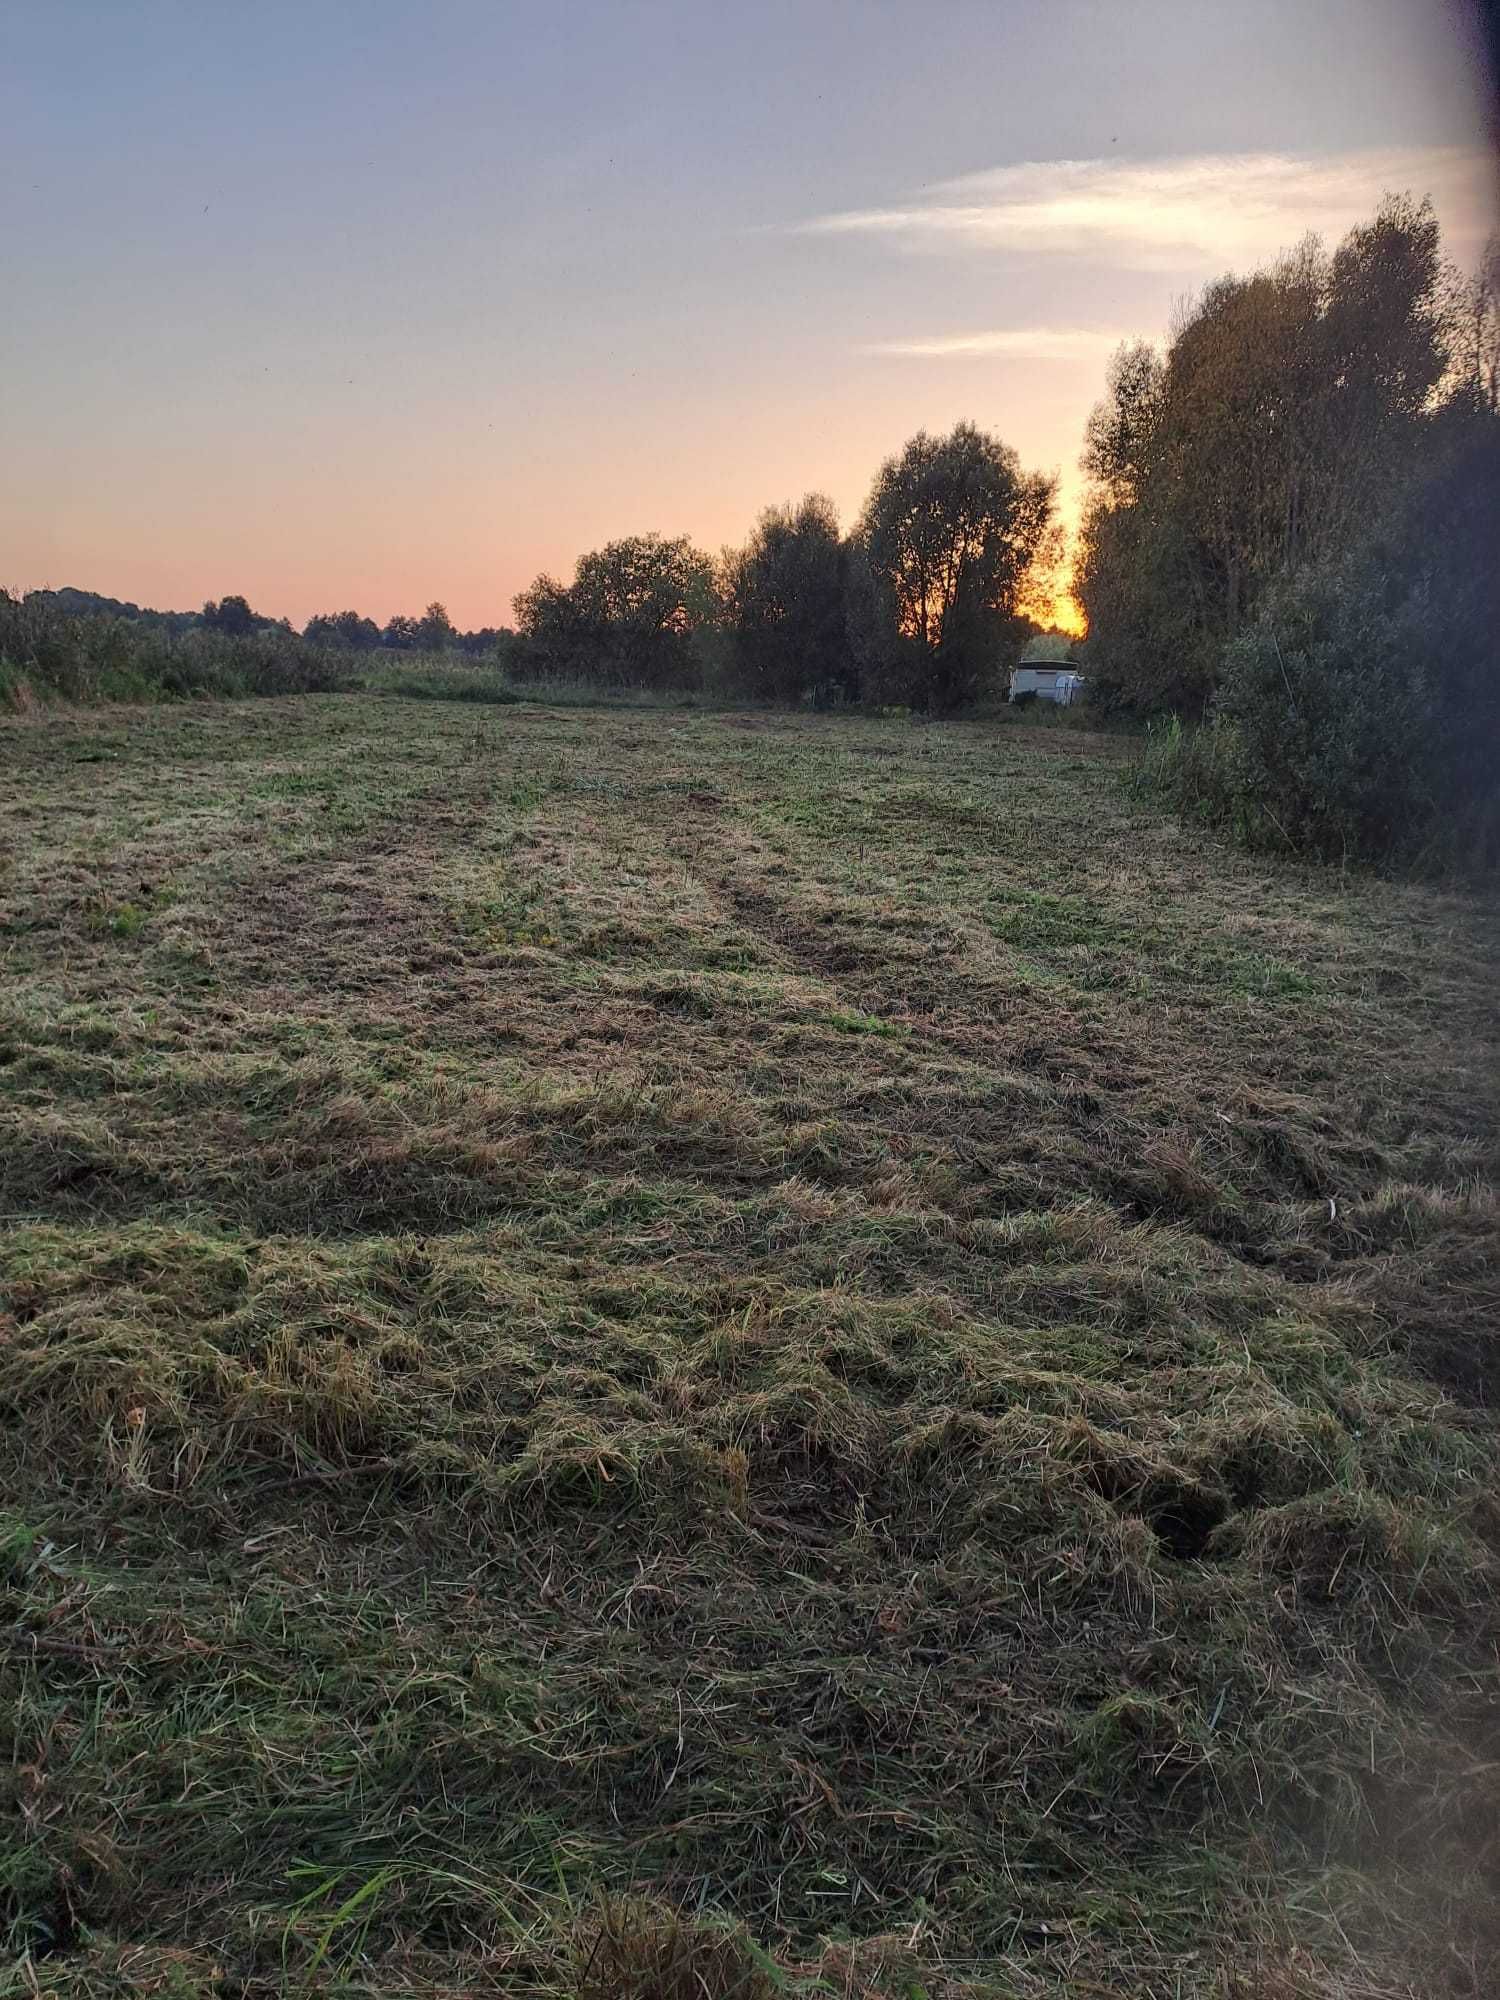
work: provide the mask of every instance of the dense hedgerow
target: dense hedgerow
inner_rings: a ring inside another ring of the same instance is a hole
[[[1138,783],[1168,795],[1181,809],[1232,829],[1252,845],[1277,845],[1326,858],[1486,867],[1500,856],[1500,580],[1481,543],[1500,507],[1500,428],[1490,423],[1448,454],[1415,496],[1385,544],[1341,563],[1297,570],[1270,593],[1254,619],[1224,648],[1217,690],[1205,728],[1157,735],[1139,769]]]
[[[19,706],[31,701],[159,700],[203,696],[229,697],[329,691],[352,684],[355,674],[354,657],[305,640],[283,628],[270,627],[235,636],[199,627],[178,634],[144,621],[109,615],[75,615],[0,591],[0,703]]]
[[[1440,738],[1434,727],[1435,690],[1411,614],[1387,615],[1353,578],[1309,572],[1295,577],[1263,615],[1226,649],[1220,690],[1207,726],[1195,731],[1172,727],[1148,749],[1142,775],[1188,812],[1228,827],[1254,845],[1280,845],[1330,858],[1399,855],[1428,840],[1441,797]]]

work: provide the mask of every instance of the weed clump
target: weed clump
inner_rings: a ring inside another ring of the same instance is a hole
[[[639,1897],[606,1899],[596,1916],[580,1924],[576,1951],[575,1991],[579,2000],[775,2000],[784,1988],[774,1966],[738,1931],[727,1925],[696,1922],[667,1906]]]

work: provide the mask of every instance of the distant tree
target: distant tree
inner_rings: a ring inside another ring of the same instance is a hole
[[[545,572],[513,599],[517,639],[512,655],[512,668],[522,676],[555,675],[572,676],[598,671],[600,642],[598,633],[586,621],[580,604],[570,588]]]
[[[244,636],[255,630],[260,622],[243,595],[229,595],[216,602],[212,600],[205,602],[201,616],[204,628],[233,637]]]
[[[868,569],[865,650],[875,693],[934,710],[948,710],[974,698],[995,674],[1003,651],[1018,627],[1019,607],[1031,569],[1045,543],[1054,505],[1055,481],[1043,474],[1023,472],[1015,451],[970,424],[961,422],[946,438],[919,432],[878,474],[857,533]]]
[[[831,699],[850,699],[858,689],[846,625],[845,589],[846,553],[832,502],[820,495],[808,495],[797,508],[767,508],[744,548],[726,553],[720,574],[734,679],[743,690],[770,700],[796,701],[810,694]]]
[[[499,649],[506,634],[505,629],[488,626],[456,634],[454,644],[464,653],[473,656],[491,654]]]
[[[453,641],[456,634],[447,610],[441,602],[433,601],[428,606],[417,628],[419,645],[422,650],[439,651],[447,649]]]
[[[200,612],[166,612],[140,606],[133,602],[70,587],[27,592],[25,602],[68,616],[87,616],[119,618],[174,638],[202,623]]]
[[[685,687],[699,684],[702,672],[701,640],[717,621],[718,605],[712,562],[685,538],[669,539],[654,534],[627,538],[579,558],[573,584],[564,586],[545,574],[515,600],[519,644],[515,654],[522,671],[580,676],[622,686]]]
[[[414,650],[420,642],[419,622],[407,616],[396,615],[389,620],[381,635],[381,643],[385,648],[400,651]]]
[[[351,610],[331,614],[320,614],[309,619],[303,631],[303,638],[316,645],[341,647],[357,651],[369,651],[381,645],[381,633],[374,621]]]

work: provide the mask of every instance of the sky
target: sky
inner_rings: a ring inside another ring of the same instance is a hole
[[[1122,338],[1162,338],[1180,305],[1221,270],[1252,268],[1313,229],[1333,240],[1394,188],[1433,195],[1450,251],[1470,265],[1497,214],[1493,131],[1474,15],[1461,0],[607,0],[0,0],[0,585],[87,588],[169,609],[239,590],[261,611],[294,619],[351,606],[381,620],[440,598],[462,628],[509,621],[511,598],[542,569],[569,578],[578,553],[630,532],[684,533],[711,550],[743,540],[763,506],[825,491],[852,524],[879,464],[916,431],[970,418],[1061,479],[1066,511],[1077,507],[1082,426]]]

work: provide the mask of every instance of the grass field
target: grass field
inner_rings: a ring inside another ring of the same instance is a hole
[[[1100,1996],[1492,1995],[1500,1986],[1500,1512],[1495,1476],[1500,917],[1477,899],[1246,858],[1132,803],[1117,742],[1079,730],[344,697],[71,713],[0,725],[0,1536],[7,1811],[0,1823],[1,1990],[155,1995],[324,1990],[763,2000],[774,1992]]]

